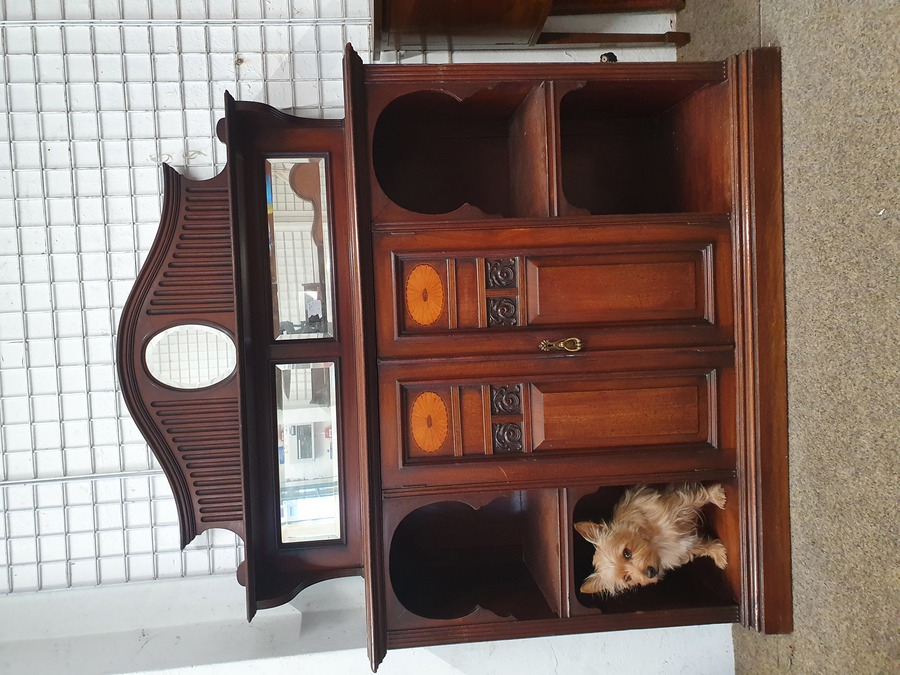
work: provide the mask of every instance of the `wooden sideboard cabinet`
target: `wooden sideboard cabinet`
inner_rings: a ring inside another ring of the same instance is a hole
[[[788,508],[779,51],[759,48],[721,62],[636,64],[516,64],[365,66],[349,46],[345,58],[346,119],[310,120],[228,97],[219,135],[229,149],[227,170],[209,181],[188,181],[167,168],[165,206],[160,231],[123,314],[119,337],[119,368],[125,400],[173,485],[185,543],[211,526],[228,528],[243,537],[246,555],[237,575],[247,591],[248,614],[286,602],[311,583],[343,575],[365,575],[371,663],[376,668],[389,648],[654,626],[734,622],[771,634],[792,629]],[[725,571],[700,558],[651,586],[613,597],[587,596],[577,590],[591,569],[592,547],[573,531],[574,521],[606,518],[629,485],[716,481],[726,486],[727,506],[706,512],[706,527],[725,543],[730,563]]]

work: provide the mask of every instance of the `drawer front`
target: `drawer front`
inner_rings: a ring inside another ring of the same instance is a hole
[[[523,385],[530,403],[530,439],[532,452],[554,452],[622,447],[655,447],[691,443],[715,448],[715,433],[710,424],[710,403],[715,397],[715,371],[700,371],[682,375],[652,374],[599,376],[589,379],[538,381]]]
[[[732,352],[724,349],[648,353],[624,352],[525,359],[412,364],[383,364],[380,369],[381,405],[381,442],[384,485],[386,489],[502,481],[534,483],[595,479],[600,476],[725,468],[733,461],[734,380]]]
[[[712,218],[703,224],[676,221],[652,225],[586,224],[580,227],[514,228],[376,235],[376,290],[380,312],[378,324],[378,349],[381,357],[410,357],[438,355],[539,353],[542,340],[553,342],[569,337],[580,338],[584,350],[724,344],[733,343],[731,249],[727,220]]]
[[[714,307],[705,280],[712,271],[711,245],[673,251],[653,251],[601,255],[577,254],[563,257],[534,255],[524,257],[526,299],[525,324],[531,326],[560,324],[587,325],[641,322],[689,322],[710,324],[714,319]]]

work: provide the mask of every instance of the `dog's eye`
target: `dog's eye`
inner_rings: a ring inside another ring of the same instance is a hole
[[[632,553],[630,549],[626,548],[623,551],[623,556],[626,560],[630,560],[632,557]]]

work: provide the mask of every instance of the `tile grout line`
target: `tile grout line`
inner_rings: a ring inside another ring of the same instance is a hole
[[[37,478],[34,460],[35,434],[33,416],[33,389],[30,374],[31,370],[28,352],[27,313],[24,278],[25,274],[22,260],[21,225],[17,210],[14,215],[15,219],[15,235],[18,261],[20,314],[22,335],[22,364],[25,369],[28,425],[32,450],[31,467],[32,478]],[[10,156],[11,174],[11,193],[14,206],[19,202],[18,185],[14,171],[16,166],[16,146],[13,142],[12,116],[6,115],[11,148]],[[7,510],[5,516],[7,559],[8,591],[14,591],[14,572],[12,539],[10,535],[11,523]],[[40,589],[40,573],[37,510],[33,513],[35,568],[36,585]],[[9,80],[9,66],[8,51],[3,50],[4,70]],[[4,26],[0,26],[0,34],[3,45],[8,45],[8,33]],[[3,479],[8,478],[8,465],[7,452],[3,451],[4,469]],[[2,87],[6,93],[7,110],[12,110],[11,97],[8,87]],[[36,98],[34,115],[38,128],[40,123],[38,111],[39,104]],[[36,79],[36,65],[32,59],[32,76]],[[35,490],[32,486],[32,505],[34,505]],[[8,501],[8,490],[4,490],[5,496]]]
[[[116,25],[141,27],[151,25],[209,25],[232,26],[244,25],[249,23],[278,26],[290,25],[305,26],[328,25],[357,25],[368,26],[371,21],[367,18],[357,18],[308,18],[274,19],[259,18],[249,19],[109,19],[16,20],[0,20],[0,25],[12,27],[26,27],[59,26],[63,24],[69,26],[85,26],[98,25],[109,26]]]
[[[39,165],[42,179],[42,215],[45,225],[43,233],[45,252],[47,259],[48,291],[48,301],[51,313],[56,309],[53,297],[53,272],[50,263],[50,255],[51,243],[49,235],[49,217],[48,200],[50,196],[49,175],[46,164],[44,141],[38,140]],[[33,483],[31,486],[34,509],[36,580],[38,590],[43,590],[45,582],[41,541],[42,529],[38,485]],[[36,29],[32,26],[29,30],[32,52],[35,56],[32,63],[32,67],[37,125],[39,140],[45,137],[43,126],[44,122],[39,84],[40,80],[37,58],[38,51],[37,44]],[[62,415],[60,393],[59,357],[55,333],[54,336],[54,361],[59,449],[62,476],[66,475],[65,444],[61,421]],[[34,455],[32,465],[34,479],[39,473],[35,425],[34,397],[30,392],[29,401]],[[31,357],[30,352],[30,333],[28,325],[28,308],[26,303],[24,307],[25,323],[25,336],[26,368],[30,370]],[[74,170],[70,168],[70,191],[74,191]],[[65,544],[66,560],[69,560],[69,541],[66,535]],[[70,586],[69,566],[67,561],[66,566],[66,586]],[[65,59],[63,56],[63,68],[66,73]],[[68,535],[68,528],[64,524],[64,530]],[[67,81],[65,74],[63,80]]]
[[[140,476],[150,476],[165,475],[161,469],[147,469],[119,472],[111,472],[91,474],[81,474],[62,477],[53,477],[26,479],[19,479],[7,480],[0,482],[0,488],[53,483],[64,483],[116,478],[126,478]]]

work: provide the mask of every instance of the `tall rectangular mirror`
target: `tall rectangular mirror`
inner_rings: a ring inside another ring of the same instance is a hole
[[[321,155],[283,158],[269,158],[265,160],[267,209],[275,339],[280,340],[334,337],[333,316],[333,266],[331,252],[331,231],[328,208],[326,158]]]
[[[277,409],[277,444],[281,529],[281,542],[288,543],[335,540],[341,538],[340,497],[338,430],[336,402],[336,367],[334,362],[283,364],[276,365],[275,378]]]

